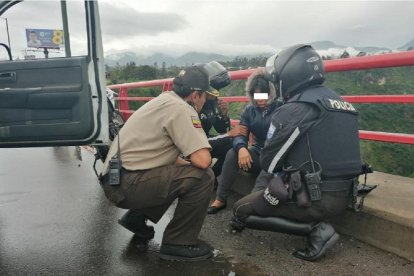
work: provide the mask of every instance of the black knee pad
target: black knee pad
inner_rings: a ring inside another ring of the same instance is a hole
[[[248,216],[245,221],[246,228],[268,231],[297,235],[304,236],[308,235],[312,230],[315,224],[314,222],[310,223],[299,222],[292,220],[284,218],[276,217],[270,217]]]

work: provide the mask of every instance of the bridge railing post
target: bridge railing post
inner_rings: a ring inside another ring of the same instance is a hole
[[[125,87],[121,87],[119,91],[118,108],[122,115],[125,121],[126,120],[130,117],[131,114],[127,112],[129,109],[129,105],[128,100],[125,99],[128,97],[128,89]]]

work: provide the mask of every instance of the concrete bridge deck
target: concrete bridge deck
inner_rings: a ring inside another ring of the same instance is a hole
[[[293,258],[290,254],[294,248],[303,246],[303,238],[276,233],[248,230],[234,234],[228,225],[231,214],[231,207],[214,216],[207,217],[200,237],[216,247],[217,256],[210,260],[195,264],[163,262],[156,256],[164,228],[175,209],[171,207],[160,223],[155,226],[157,236],[148,243],[143,243],[115,222],[125,211],[111,206],[103,195],[92,169],[93,155],[85,149],[78,153],[73,146],[54,148],[40,148],[0,149],[0,275],[280,275],[385,275],[412,275],[414,268],[410,255],[400,258],[413,244],[399,227],[403,225],[408,228],[407,232],[412,235],[412,204],[413,180],[376,173],[368,180],[380,186],[366,198],[366,208],[363,214],[349,214],[350,218],[344,217],[338,222],[339,228],[347,221],[361,221],[357,231],[361,233],[362,237],[357,236],[352,228],[340,231],[351,235],[342,235],[338,244],[321,261],[310,263]],[[393,246],[404,253],[391,253],[369,245],[362,233],[385,243],[393,236],[404,242]],[[233,194],[229,203],[238,199],[241,195]],[[379,217],[383,224],[376,223],[375,216]],[[387,187],[391,187],[392,194],[386,191]],[[361,242],[353,237],[363,240],[367,242]]]

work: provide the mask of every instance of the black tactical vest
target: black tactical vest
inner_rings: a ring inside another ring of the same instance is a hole
[[[284,166],[285,168],[289,166],[296,168],[310,160],[308,138],[311,151],[312,159],[320,164],[322,168],[322,179],[329,180],[350,179],[361,174],[361,162],[358,129],[358,114],[354,107],[343,99],[333,91],[323,86],[317,86],[305,90],[305,91],[289,100],[289,103],[298,102],[303,102],[312,104],[318,108],[321,112],[319,117],[309,129],[308,135],[304,134],[295,143],[287,155]],[[310,162],[302,168],[311,172]]]

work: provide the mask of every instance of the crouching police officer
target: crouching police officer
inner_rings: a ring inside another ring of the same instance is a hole
[[[210,147],[206,136],[202,128],[198,114],[205,102],[206,97],[205,92],[210,89],[208,72],[204,68],[193,66],[182,71],[173,81],[173,91],[163,93],[147,103],[133,114],[125,124],[113,142],[104,165],[101,185],[107,198],[119,208],[130,209],[118,222],[123,226],[142,239],[152,239],[154,235],[154,228],[146,224],[147,219],[156,224],[174,200],[178,198],[178,203],[173,217],[165,230],[160,250],[160,257],[169,260],[195,261],[207,259],[212,256],[212,248],[197,239],[205,217],[214,182],[214,174],[209,167],[211,162]],[[186,159],[179,158],[181,153]]]
[[[306,236],[307,242],[304,250],[298,250],[293,253],[295,257],[309,261],[315,261],[337,242],[339,236],[331,225],[325,221],[329,217],[338,215],[347,208],[353,185],[361,173],[361,163],[357,122],[357,112],[351,104],[345,101],[332,90],[322,85],[325,79],[322,59],[310,45],[296,45],[286,49],[268,59],[265,69],[283,97],[285,103],[274,114],[268,133],[266,143],[261,155],[261,163],[263,170],[257,179],[256,186],[263,188],[243,198],[235,204],[232,226],[241,230],[243,227]]]

